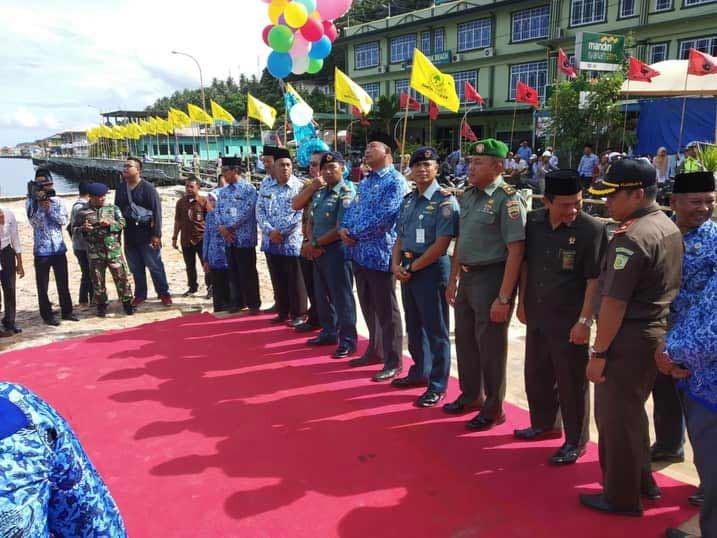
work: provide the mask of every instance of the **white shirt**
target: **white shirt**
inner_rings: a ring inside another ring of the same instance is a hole
[[[4,226],[0,226],[0,249],[7,247],[9,244],[13,248],[16,254],[22,253],[22,248],[20,240],[16,218],[12,211],[6,208],[2,208],[4,215],[5,222]]]

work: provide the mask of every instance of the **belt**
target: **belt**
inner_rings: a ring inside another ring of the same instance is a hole
[[[466,273],[479,271],[486,270],[493,268],[497,266],[505,265],[505,260],[501,261],[487,264],[479,264],[475,265],[461,264],[460,267],[462,271]]]

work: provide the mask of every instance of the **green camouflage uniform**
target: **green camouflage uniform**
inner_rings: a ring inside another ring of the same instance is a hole
[[[122,302],[128,302],[132,300],[133,296],[128,276],[129,272],[122,251],[120,239],[125,222],[120,210],[116,205],[108,205],[98,208],[94,208],[88,203],[78,211],[73,224],[73,233],[81,233],[87,242],[91,276],[95,297],[95,304],[106,304],[108,300],[105,282],[106,268],[109,268],[117,288],[118,296]],[[94,226],[90,231],[85,231],[81,228],[87,220]],[[100,227],[99,222],[103,220],[109,222],[110,227]]]

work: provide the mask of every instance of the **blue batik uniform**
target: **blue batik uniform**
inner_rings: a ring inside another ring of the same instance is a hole
[[[215,211],[217,215],[218,226],[224,226],[236,236],[233,246],[240,248],[254,248],[257,244],[257,228],[255,214],[257,195],[255,187],[247,182],[239,181],[234,184],[227,185],[216,192],[217,200]]]
[[[228,264],[226,252],[226,243],[219,232],[219,226],[218,217],[216,210],[207,213],[203,241],[203,248],[202,257],[203,261],[207,262],[211,270],[224,270],[228,269]]]
[[[292,175],[286,183],[282,185],[275,181],[267,181],[260,190],[256,208],[256,217],[262,232],[261,250],[270,254],[286,256],[299,256],[303,237],[301,226],[303,210],[294,211],[291,207],[291,199],[298,194],[304,185],[299,179]],[[278,230],[284,239],[280,244],[271,243],[269,236],[273,230]]]
[[[119,511],[110,493],[68,424],[53,408],[30,391],[19,385],[0,382],[0,488],[0,537],[63,538],[125,538],[127,534]]]
[[[34,200],[26,200],[26,208],[30,222],[33,228],[33,235],[34,241],[33,252],[34,256],[51,256],[65,253],[67,249],[64,241],[63,232],[63,228],[69,223],[69,217],[66,209],[60,199],[56,198],[50,199],[50,210],[46,211],[40,208]]]
[[[350,262],[344,255],[345,246],[338,240],[328,245],[322,245],[323,254],[314,260],[314,285],[320,324],[322,328],[320,336],[330,339],[338,338],[339,343],[355,349],[357,343],[356,322],[356,307],[353,292],[353,274]],[[351,203],[355,195],[355,188],[353,184],[342,180],[332,188],[323,187],[314,194],[310,207],[312,223],[312,235],[315,241],[337,227],[341,221],[345,210]]]
[[[445,393],[450,367],[449,309],[445,294],[450,272],[450,260],[445,253],[434,263],[418,271],[412,273],[409,281],[401,283],[401,293],[404,311],[409,351],[414,362],[408,373],[408,378],[415,381],[426,381],[430,391]],[[458,232],[459,208],[456,198],[449,193],[442,192],[436,180],[421,194],[414,190],[404,198],[397,226],[398,236],[401,242],[402,264],[407,267],[421,256],[440,237],[455,237]]]
[[[358,243],[350,249],[350,257],[357,263],[369,269],[386,272],[390,271],[391,252],[396,238],[395,226],[405,191],[406,182],[404,177],[390,165],[380,170],[373,171],[359,184],[357,194],[353,202],[345,212],[341,226],[347,229],[352,239]]]

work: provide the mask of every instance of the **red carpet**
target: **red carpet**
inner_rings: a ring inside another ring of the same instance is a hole
[[[551,468],[544,462],[561,441],[527,444],[513,441],[511,430],[527,425],[527,413],[508,405],[508,423],[487,433],[468,433],[463,427],[464,418],[449,418],[438,409],[416,409],[409,404],[421,390],[399,391],[367,380],[374,367],[353,370],[302,345],[305,339],[282,327],[269,327],[265,318],[215,320],[211,315],[197,315],[0,356],[3,379],[23,383],[51,402],[70,420],[121,506],[131,537],[332,537],[360,538],[390,536],[427,537],[659,537],[666,527],[679,523],[695,513],[685,501],[694,488],[660,476],[664,499],[647,505],[644,519],[605,517],[578,506],[577,493],[596,489],[599,476],[595,445],[575,467]],[[457,395],[457,382],[452,380],[449,397]]]

